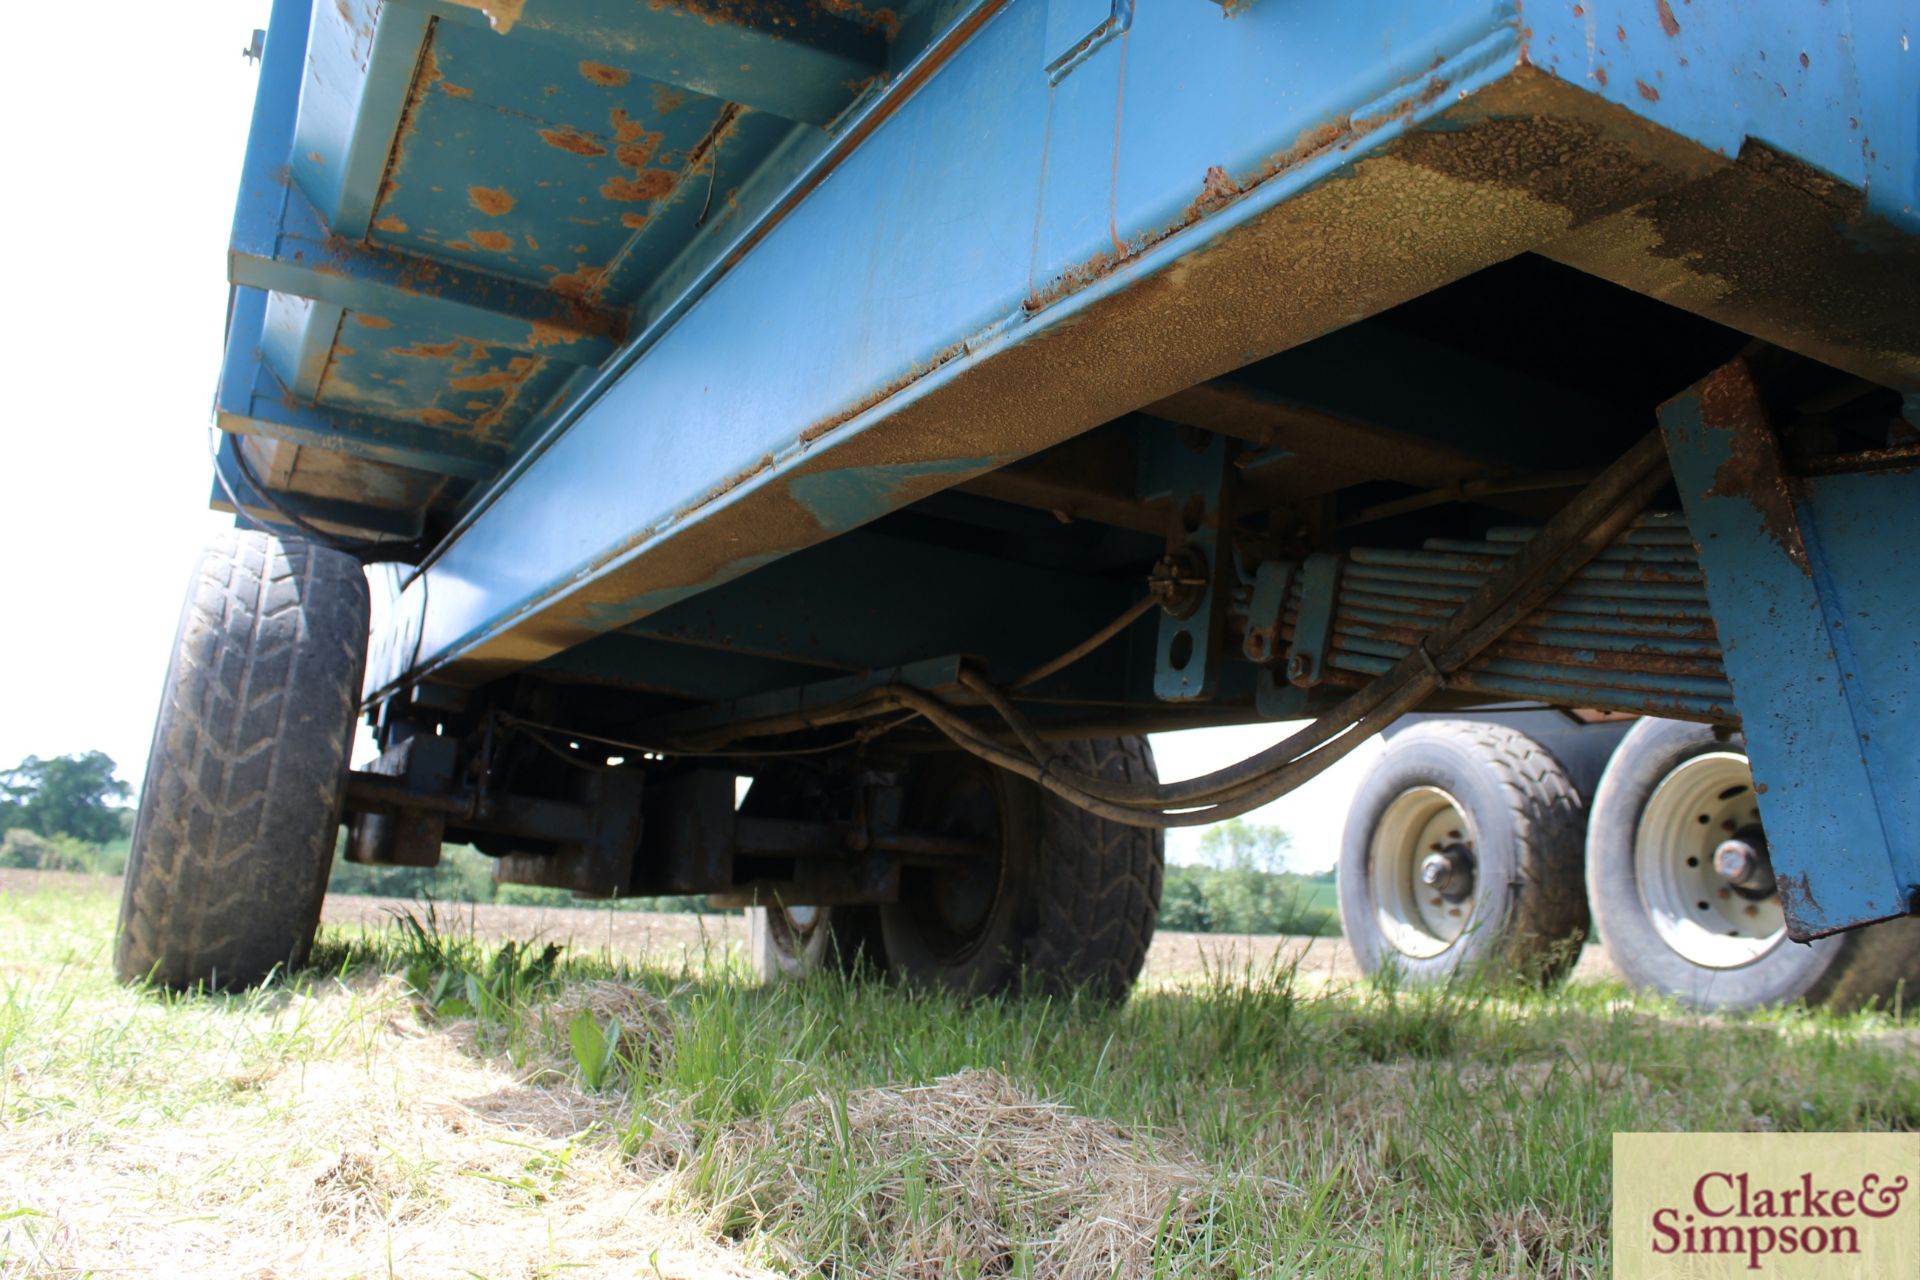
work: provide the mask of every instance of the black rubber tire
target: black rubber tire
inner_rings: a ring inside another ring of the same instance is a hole
[[[1649,718],[1638,723],[1619,744],[1595,794],[1589,825],[1587,880],[1596,929],[1616,967],[1630,985],[1703,1009],[1744,1009],[1800,1000],[1843,1010],[1920,993],[1920,918],[1893,920],[1802,944],[1785,940],[1754,962],[1737,968],[1717,969],[1699,965],[1673,950],[1655,931],[1636,876],[1635,844],[1643,812],[1661,781],[1688,759],[1710,752],[1745,751],[1742,736],[1717,737],[1711,726]]]
[[[991,831],[946,832],[999,839],[1002,854],[981,923],[963,938],[941,938],[930,921],[944,887],[941,875],[912,867],[903,875],[901,901],[880,908],[880,925],[890,966],[904,979],[963,994],[994,995],[1020,990],[1051,994],[1083,993],[1105,1001],[1123,1001],[1141,971],[1157,924],[1164,872],[1164,833],[1101,820],[1023,779],[955,751],[921,758],[909,783],[908,812],[915,829],[940,829],[936,795],[955,786],[982,788],[991,799]],[[1059,750],[1078,770],[1110,780],[1138,783],[1158,780],[1153,755],[1144,736],[1098,738],[1060,744]]]
[[[1583,811],[1579,795],[1554,756],[1529,736],[1489,722],[1428,721],[1397,734],[1357,790],[1347,819],[1337,877],[1343,930],[1361,968],[1371,976],[1392,962],[1404,979],[1421,984],[1442,983],[1464,975],[1548,982],[1561,978],[1574,965],[1589,925],[1582,873]],[[1434,786],[1453,798],[1464,815],[1476,866],[1465,931],[1436,955],[1414,955],[1395,946],[1377,916],[1371,891],[1374,835],[1390,804],[1410,789]]]
[[[298,968],[309,954],[333,857],[368,640],[369,599],[363,571],[355,559],[329,548],[254,532],[236,532],[219,537],[202,555],[185,603],[158,713],[126,869],[115,956],[115,970],[122,981],[150,980],[167,988],[235,988],[256,984],[278,968]]]

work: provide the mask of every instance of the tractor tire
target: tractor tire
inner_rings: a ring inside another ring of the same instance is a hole
[[[1497,724],[1431,720],[1396,735],[1357,791],[1347,821],[1337,877],[1343,927],[1361,968],[1370,975],[1392,966],[1403,979],[1429,985],[1468,975],[1550,982],[1570,971],[1589,923],[1581,866],[1583,814],[1580,798],[1558,761],[1532,738]]]
[[[880,925],[889,965],[902,979],[961,994],[992,995],[1020,991],[1061,995],[1080,993],[1111,1003],[1123,1000],[1141,971],[1158,919],[1164,868],[1164,833],[1098,819],[1028,781],[957,751],[921,757],[908,781],[906,810],[912,830],[989,842],[996,854],[956,869],[910,867],[903,869],[900,899],[880,908]],[[1060,745],[1075,768],[1102,778],[1135,783],[1157,781],[1154,759],[1144,736],[1095,738]]]
[[[149,981],[166,988],[240,988],[305,963],[315,933],[335,847],[368,639],[369,593],[360,564],[348,555],[304,541],[249,531],[220,536],[202,555],[183,609],[155,727],[126,869],[115,955],[115,971],[123,982]]]
[[[1904,992],[1920,991],[1920,918],[1892,920],[1801,944],[1788,939],[1769,864],[1758,884],[1729,881],[1715,868],[1715,851],[1723,840],[1759,832],[1759,809],[1741,736],[1719,737],[1710,726],[1651,719],[1638,723],[1618,746],[1593,799],[1588,839],[1588,889],[1597,931],[1615,965],[1630,985],[1701,1009],[1736,1010],[1799,1000],[1844,1009],[1899,1000]]]

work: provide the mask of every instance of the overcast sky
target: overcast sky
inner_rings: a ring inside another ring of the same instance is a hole
[[[153,5],[121,1],[90,6],[16,5],[0,48],[0,93],[10,134],[8,198],[0,204],[0,228],[9,251],[12,380],[0,480],[0,537],[7,549],[0,575],[0,663],[8,691],[0,703],[0,768],[27,756],[104,750],[119,763],[121,776],[138,786],[181,598],[198,549],[231,519],[206,510],[211,481],[206,435],[227,297],[224,256],[257,71],[240,55],[253,29],[267,23],[268,4],[249,0]],[[1351,790],[1379,749],[1376,742],[1252,819],[1282,825],[1294,836],[1293,861],[1307,870],[1332,865]],[[1182,778],[1225,765],[1279,739],[1285,726],[1161,735],[1154,740],[1164,778]],[[1175,832],[1169,850],[1180,861],[1194,856],[1199,833]]]

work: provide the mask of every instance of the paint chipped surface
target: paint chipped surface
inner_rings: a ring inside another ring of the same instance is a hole
[[[615,139],[620,142],[631,142],[640,138],[645,131],[644,123],[632,117],[628,111],[621,107],[613,107],[609,114],[609,122]]]
[[[489,187],[474,185],[467,188],[469,203],[482,213],[495,217],[511,212],[516,203],[514,197],[503,188]]]
[[[631,74],[622,68],[595,61],[588,60],[579,62],[578,69],[583,77],[594,84],[610,88],[625,86],[631,79]]]
[[[1195,220],[1225,205],[1243,192],[1241,187],[1221,166],[1210,166],[1205,173],[1201,193],[1187,209],[1188,220]]]
[[[1775,876],[1789,938],[1797,942],[1807,942],[1841,931],[1828,921],[1827,915],[1813,892],[1811,874],[1782,874]]]
[[[1793,499],[1770,424],[1752,374],[1744,361],[1737,361],[1713,372],[1697,386],[1702,426],[1727,436],[1727,456],[1716,469],[1708,496],[1744,500],[1753,507],[1767,536],[1803,574],[1812,574]]]
[[[610,178],[600,186],[600,194],[607,200],[622,202],[642,202],[659,200],[673,190],[678,176],[672,171],[660,169],[643,169],[629,177],[617,176]]]
[[[901,19],[894,10],[887,8],[868,9],[854,0],[818,0],[821,9],[834,15],[844,17],[880,34],[890,43],[896,39],[901,27]]]
[[[572,127],[538,129],[538,134],[548,145],[575,155],[591,158],[607,155],[607,148],[591,136],[580,132]]]
[[[549,281],[549,288],[556,294],[565,298],[589,301],[597,300],[604,291],[607,283],[607,271],[605,267],[580,264],[573,272],[554,274]]]
[[[516,385],[524,380],[536,362],[534,357],[516,357],[511,359],[505,367],[450,380],[448,386],[454,390],[473,392],[499,389]]]
[[[463,345],[458,339],[449,341],[432,343],[422,341],[390,349],[390,354],[402,357],[420,359],[446,359],[452,357]]]

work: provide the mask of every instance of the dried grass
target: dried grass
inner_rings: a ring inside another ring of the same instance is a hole
[[[549,1027],[558,1031],[558,1039],[564,1043],[566,1030],[576,1015],[586,1011],[603,1027],[619,1025],[622,1058],[645,1072],[657,1072],[672,1052],[674,1024],[671,1012],[663,1002],[635,986],[610,981],[596,980],[571,984],[543,1011]]]
[[[639,1274],[700,1280],[772,1275],[697,1222],[666,1207],[660,1179],[625,1163],[614,1144],[591,1136],[620,1106],[614,1096],[585,1094],[543,1067],[539,1085],[504,1064],[476,1057],[458,1035],[412,1022],[404,998],[366,989],[317,997],[303,1013],[317,1043],[335,1042],[338,1051],[246,1082],[221,1105],[114,1127],[17,1122],[0,1131],[1,1196],[39,1212],[36,1256],[13,1259],[25,1275],[238,1276],[277,1280],[364,1275],[531,1277],[577,1268],[581,1274]],[[400,1016],[365,1017],[369,1003],[400,1009]]]
[[[735,1196],[761,1225],[811,1216],[823,1188],[842,1193],[851,1181],[860,1192],[838,1209],[844,1239],[836,1249],[839,1260],[856,1262],[846,1275],[909,1277],[1009,1274],[1022,1253],[1031,1259],[1031,1273],[1065,1280],[1145,1274],[1158,1238],[1181,1233],[1203,1198],[1207,1175],[1190,1157],[1024,1091],[994,1070],[969,1070],[914,1088],[879,1087],[809,1098],[775,1119],[743,1122],[715,1143],[719,1159],[753,1171]],[[826,1260],[795,1258],[803,1268]]]

